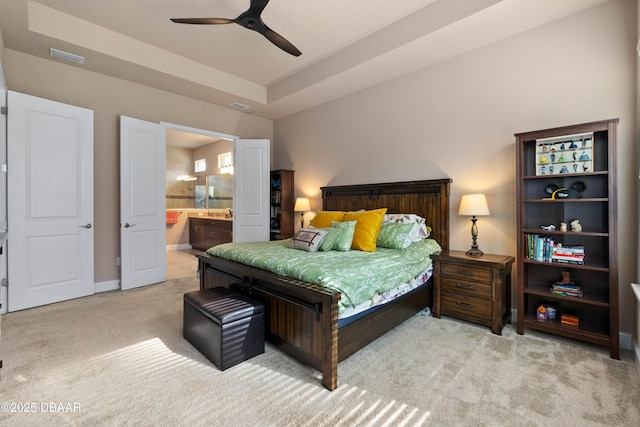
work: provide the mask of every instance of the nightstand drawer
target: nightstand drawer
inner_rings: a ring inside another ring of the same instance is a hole
[[[452,291],[461,292],[471,296],[482,297],[491,299],[493,286],[487,283],[481,283],[447,277],[441,277],[441,292],[447,292]]]
[[[480,281],[488,283],[493,283],[492,269],[486,268],[473,266],[448,263],[442,263],[441,268],[441,275],[458,278],[465,280]]]
[[[441,314],[447,315],[461,319],[482,323],[486,323],[490,324],[491,318],[491,311],[492,305],[491,301],[482,298],[471,296],[456,292],[449,292],[441,294]]]

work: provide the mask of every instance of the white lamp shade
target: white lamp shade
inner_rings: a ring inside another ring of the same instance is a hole
[[[466,195],[463,195],[461,199],[459,211],[459,215],[470,216],[486,216],[490,214],[486,198],[484,194],[470,194]]]
[[[310,206],[310,202],[308,198],[304,197],[298,197],[295,202],[294,209],[294,211],[301,212],[307,212],[311,210]]]

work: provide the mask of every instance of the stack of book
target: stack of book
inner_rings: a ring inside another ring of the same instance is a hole
[[[553,249],[555,246],[554,240],[547,236],[541,236],[537,234],[525,234],[525,257],[531,260],[541,262],[551,262]]]
[[[584,246],[563,246],[562,243],[556,243],[550,236],[543,236],[536,234],[525,234],[525,258],[539,262],[547,262],[584,265],[585,251]]]
[[[556,282],[551,287],[551,292],[557,295],[564,296],[582,297],[583,293],[580,286],[573,283],[567,284]]]
[[[584,260],[585,254],[584,246],[562,246],[559,244],[553,246],[551,257],[551,262],[559,263],[572,264],[577,264],[581,265],[584,264]]]

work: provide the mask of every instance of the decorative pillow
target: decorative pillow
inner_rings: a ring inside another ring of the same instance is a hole
[[[351,248],[357,221],[349,221],[339,222],[333,221],[331,227],[341,230],[340,236],[333,247],[333,250],[342,251],[349,251]]]
[[[376,243],[378,247],[394,249],[405,249],[413,242],[412,235],[415,224],[407,223],[407,224],[391,222],[383,222]]]
[[[426,220],[418,215],[412,214],[386,214],[384,220],[386,222],[390,222],[406,224],[409,223],[414,224],[414,228],[412,232],[412,241],[417,242],[429,237],[431,228],[426,226]]]
[[[318,249],[320,251],[329,251],[333,249],[336,243],[340,237],[342,233],[342,229],[334,227],[322,228],[317,228],[310,226],[309,228],[316,230],[323,230],[327,232],[327,233],[320,246]]]
[[[371,252],[375,251],[377,239],[387,208],[366,211],[348,212],[345,215],[345,221],[350,221],[355,220],[357,221],[352,244],[352,249]]]
[[[302,228],[293,236],[289,244],[289,248],[298,249],[312,253],[316,252],[327,234],[327,231],[318,229],[312,229]]]
[[[345,212],[341,211],[319,211],[313,219],[311,220],[310,225],[316,228],[326,228],[331,227],[333,221],[339,222],[344,220]]]

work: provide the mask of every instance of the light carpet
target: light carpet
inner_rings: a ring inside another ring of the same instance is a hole
[[[339,365],[339,388],[331,393],[321,386],[319,372],[302,365],[268,344],[265,353],[221,373],[182,337],[182,294],[198,288],[196,278],[188,277],[129,291],[117,291],[3,315],[0,355],[4,363],[0,385],[0,425],[7,426],[160,426],[451,426],[640,426],[640,382],[630,353],[623,351],[623,361],[611,360],[604,349],[534,333],[518,336],[511,325],[506,327],[501,337],[490,333],[490,329],[451,319],[415,316]]]

